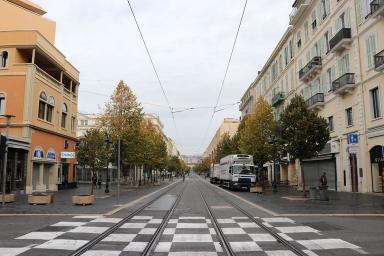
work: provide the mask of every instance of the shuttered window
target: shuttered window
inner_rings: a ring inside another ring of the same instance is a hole
[[[365,46],[366,48],[366,60],[367,68],[371,68],[374,67],[374,56],[376,53],[376,36],[373,34],[366,38]]]

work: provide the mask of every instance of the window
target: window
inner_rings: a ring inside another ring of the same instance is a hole
[[[317,21],[316,17],[317,19],[316,10],[312,12],[312,29],[315,30],[316,30],[317,26]]]
[[[331,117],[328,117],[328,125],[329,131],[332,131],[330,132],[334,131],[334,127],[333,116],[329,116]]]
[[[301,39],[301,34],[300,30],[297,34],[297,47],[299,51],[300,49],[302,44]]]
[[[46,121],[51,122],[52,122],[53,110],[54,110],[55,102],[54,98],[52,97],[53,96],[49,97],[47,106]]]
[[[365,42],[366,52],[366,64],[368,69],[374,67],[375,63],[374,60],[374,56],[376,53],[376,37],[373,33],[373,35],[368,36]]]
[[[46,92],[41,92],[40,94],[39,103],[38,118],[44,120],[45,118],[47,102],[47,97],[45,93]]]
[[[74,131],[75,129],[76,119],[73,115],[71,118],[71,131]]]
[[[344,55],[338,62],[339,74],[341,76],[349,72],[350,71],[349,60],[349,54]]]
[[[5,113],[5,95],[2,93],[0,93],[0,115],[4,115]]]
[[[64,103],[63,102],[62,109],[62,114],[61,123],[61,127],[64,128],[66,127],[66,120],[68,112],[68,109],[66,104]]]
[[[1,57],[1,61],[0,65],[1,63],[0,67],[3,68],[8,66],[8,53],[7,51],[3,51],[0,56]]]
[[[326,33],[324,35],[325,44],[326,48],[326,54],[328,54],[330,50],[330,46],[329,41],[330,40],[329,31],[326,31]]]
[[[304,28],[305,42],[308,42],[309,38],[308,23],[308,22],[307,20],[304,24]]]
[[[321,8],[322,14],[322,18],[324,21],[330,12],[330,0],[321,0]]]
[[[353,124],[353,114],[352,107],[347,109],[346,110],[346,117],[347,127],[352,126]]]
[[[326,85],[327,91],[330,91],[332,86],[332,72],[331,68],[327,70],[326,75],[325,81]]]
[[[372,113],[372,117],[375,119],[381,117],[380,104],[380,96],[378,87],[374,88],[375,89],[370,90],[371,101]]]

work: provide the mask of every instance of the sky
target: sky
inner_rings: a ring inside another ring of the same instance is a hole
[[[217,112],[209,125],[222,81],[244,5],[244,0],[130,0],[163,85],[171,106],[177,111],[187,108],[196,108],[193,110],[174,113],[174,122],[155,75],[126,0],[32,0],[47,11],[46,17],[57,22],[56,45],[80,72],[79,113],[100,113],[116,87],[119,80],[124,80],[133,91],[147,113],[157,114],[164,125],[164,132],[174,140],[181,154],[202,154],[205,150],[224,118],[240,118],[238,102],[263,66],[287,28],[293,0],[249,0],[226,82],[218,105],[224,110]]]

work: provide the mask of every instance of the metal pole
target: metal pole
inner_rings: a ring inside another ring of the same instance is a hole
[[[2,193],[2,206],[4,209],[5,205],[5,201],[6,183],[6,173],[7,165],[8,149],[8,145],[9,129],[11,118],[14,116],[9,116],[9,115],[5,117],[7,118],[6,125],[6,142],[3,167],[3,174]]]
[[[121,143],[121,139],[118,139],[118,167],[117,188],[117,194],[116,201],[117,199],[117,204],[119,204],[120,190],[120,173],[121,169],[120,160]]]

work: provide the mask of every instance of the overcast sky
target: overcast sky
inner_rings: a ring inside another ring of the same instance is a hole
[[[86,113],[98,113],[112,93],[118,81],[122,79],[130,86],[144,107],[145,112],[158,114],[165,127],[165,133],[176,141],[177,146],[182,154],[201,154],[209,143],[224,117],[240,117],[238,105],[226,106],[224,110],[216,114],[206,138],[205,136],[224,74],[229,55],[244,4],[244,0],[130,0],[136,15],[171,104],[176,110],[191,107],[206,107],[195,110],[175,113],[175,127],[135,25],[126,0],[32,0],[47,10],[46,17],[55,20],[57,24],[56,45],[80,71],[79,111]],[[292,1],[288,0],[249,0],[238,41],[219,105],[234,104],[239,101],[247,88],[254,79],[287,28]]]

